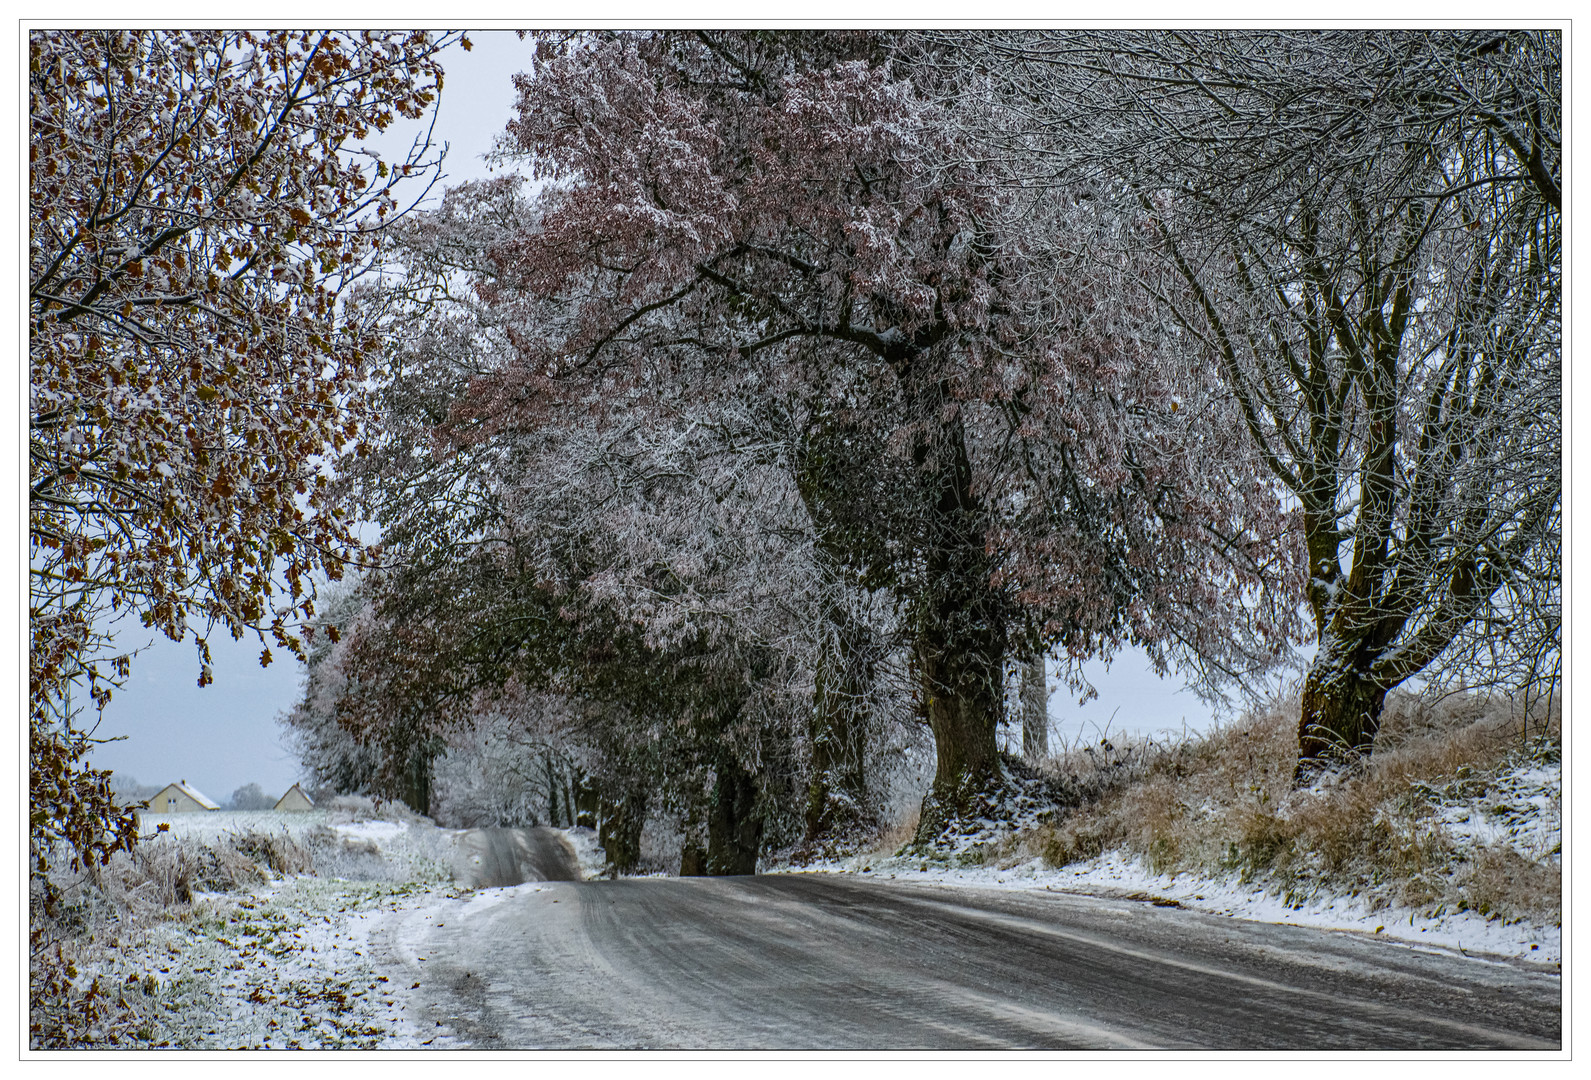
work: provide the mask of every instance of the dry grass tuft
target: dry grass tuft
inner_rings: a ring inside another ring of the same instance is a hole
[[[920,820],[921,806],[917,805],[909,809],[903,818],[895,825],[887,827],[880,835],[874,846],[884,851],[891,852],[898,851],[914,841]]]
[[[1562,891],[1561,868],[1557,865],[1525,858],[1510,847],[1498,845],[1485,848],[1466,867],[1460,882],[1462,891],[1458,909],[1473,910],[1482,915],[1500,917],[1507,920],[1522,918],[1556,922],[1559,916]]]
[[[1139,857],[1153,871],[1235,876],[1297,900],[1324,890],[1362,896],[1373,905],[1430,905],[1500,917],[1557,920],[1561,909],[1558,852],[1522,852],[1505,843],[1467,843],[1443,814],[1465,813],[1465,805],[1485,805],[1492,816],[1509,812],[1509,775],[1557,760],[1560,720],[1556,704],[1532,718],[1530,738],[1510,702],[1471,694],[1433,702],[1397,693],[1390,699],[1373,757],[1323,775],[1308,789],[1293,789],[1297,702],[1281,701],[1195,739],[1167,742],[1119,739],[1070,750],[1048,762],[1047,772],[1079,796],[1071,808],[985,857],[1004,866],[1037,857],[1055,868],[1115,850]]]
[[[131,855],[121,854],[91,875],[95,890],[122,916],[139,922],[169,914],[192,903],[197,892],[229,892],[269,882],[272,874],[282,876],[312,871],[310,852],[286,834],[246,831],[208,841],[184,840],[165,834],[140,842]]]

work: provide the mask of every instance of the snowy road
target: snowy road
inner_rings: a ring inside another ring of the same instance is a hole
[[[548,883],[485,891],[411,912],[380,933],[387,962],[402,966],[410,1018],[444,1045],[513,1048],[1044,1048],[1557,1049],[1560,1037],[1560,980],[1555,975],[1347,934],[1222,918],[1138,902],[1046,893],[910,885],[816,874]]]

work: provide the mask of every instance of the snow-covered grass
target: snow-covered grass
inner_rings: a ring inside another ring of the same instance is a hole
[[[1503,703],[1461,697],[1433,706],[1405,697],[1390,703],[1375,755],[1366,763],[1324,776],[1308,789],[1293,789],[1295,704],[1285,702],[1200,738],[1082,746],[1048,763],[1049,778],[1071,797],[1039,824],[1024,819],[1016,829],[976,829],[964,837],[945,837],[926,859],[904,828],[851,856],[799,867],[970,885],[1094,892],[1255,919],[1351,930],[1551,964],[1561,960],[1561,775],[1556,718],[1543,718],[1527,740]]]
[[[586,880],[592,880],[601,877],[606,867],[606,855],[599,842],[597,831],[590,828],[576,827],[568,829],[560,830],[569,841],[574,850],[581,877]]]
[[[300,874],[244,893],[201,893],[187,909],[144,927],[128,928],[79,961],[81,975],[119,986],[129,978],[152,979],[149,1013],[126,1045],[193,1049],[362,1048],[416,1046],[423,1041],[382,968],[371,930],[380,925],[382,913],[398,910],[442,887],[437,884],[331,881]]]
[[[78,1025],[70,1044],[201,1049],[268,1048],[410,1048],[432,1045],[436,1035],[411,1024],[383,935],[390,916],[462,895],[451,876],[457,834],[390,803],[377,808],[365,799],[343,799],[324,809],[300,813],[218,812],[153,817],[142,823],[145,838],[132,857],[119,854],[108,868],[67,881],[71,918],[55,932],[79,1007],[96,979],[108,1019]],[[604,861],[592,829],[567,831],[585,876],[595,876]],[[35,1046],[62,1043],[34,1038]]]

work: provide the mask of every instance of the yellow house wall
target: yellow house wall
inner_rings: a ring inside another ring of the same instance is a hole
[[[291,789],[276,804],[275,809],[283,811],[294,811],[309,810],[315,808],[299,790]]]
[[[168,786],[149,801],[148,808],[152,814],[166,814],[204,811],[207,809],[174,786]]]

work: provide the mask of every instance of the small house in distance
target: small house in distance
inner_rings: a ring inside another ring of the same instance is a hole
[[[184,779],[168,785],[144,804],[150,812],[157,814],[168,814],[201,811],[214,811],[219,809],[219,805],[194,788],[188,785]]]
[[[272,809],[279,811],[300,811],[314,809],[315,803],[301,788],[296,782],[287,791],[276,803]]]

